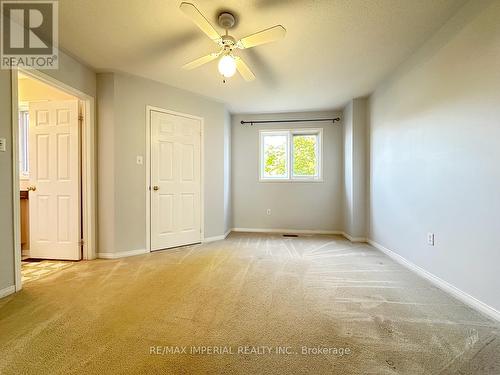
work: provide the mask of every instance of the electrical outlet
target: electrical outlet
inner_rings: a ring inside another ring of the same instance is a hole
[[[266,211],[267,216],[268,215],[271,215],[271,210],[269,207]]]
[[[429,233],[431,232],[427,233],[427,244],[430,246],[434,246],[435,242],[435,238],[434,233]]]
[[[0,138],[0,151],[2,152],[6,152],[6,138]]]

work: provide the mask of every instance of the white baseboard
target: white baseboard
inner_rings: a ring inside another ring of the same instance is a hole
[[[219,236],[205,237],[202,242],[205,243],[213,242],[215,241],[224,240],[225,238],[224,234]]]
[[[136,249],[138,250],[123,251],[110,253],[112,252],[97,253],[97,258],[106,259],[114,259],[132,256],[144,254],[149,253],[149,251],[145,249]]]
[[[347,239],[352,242],[368,242],[367,238],[363,237],[356,237],[352,236],[345,232],[341,231],[310,230],[285,229],[279,229],[257,228],[233,228],[232,231],[239,232],[245,232],[252,233],[250,232],[261,233],[278,233],[301,234],[317,234],[338,235],[342,235]]]
[[[367,238],[363,237],[356,237],[352,236],[345,232],[340,233],[347,239],[352,242],[368,242]]]
[[[400,264],[424,278],[442,290],[453,296],[465,304],[497,321],[500,321],[500,312],[494,308],[478,300],[472,296],[454,286],[442,279],[409,261],[400,255],[374,241],[369,239],[367,242]]]
[[[255,228],[234,228],[231,230],[235,232],[262,233],[272,233],[295,234],[321,234],[338,235],[342,235],[342,231],[337,231],[315,230],[308,230],[286,229],[277,229]]]
[[[205,237],[202,242],[205,243],[207,243],[216,241],[223,240],[229,235],[232,230],[233,229],[229,229],[224,235],[209,237]]]
[[[14,285],[1,289],[0,290],[0,298],[2,298],[14,293],[16,290],[15,285]]]

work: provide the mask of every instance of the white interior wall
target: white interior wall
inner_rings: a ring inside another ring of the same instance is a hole
[[[353,168],[353,219],[352,226],[348,232],[350,236],[360,238],[366,238],[367,234],[367,212],[368,208],[367,201],[367,138],[368,134],[367,130],[368,102],[367,98],[357,98],[353,100],[353,148],[352,152]]]
[[[97,90],[98,94],[97,101],[97,176],[98,180],[97,191],[97,222],[98,232],[97,236],[99,253],[106,252],[115,248],[115,186],[115,171],[114,167],[115,161],[115,119],[114,115],[115,111],[115,92],[114,75],[111,73],[97,74]]]
[[[343,110],[343,145],[344,149],[343,156],[344,167],[343,190],[343,230],[351,239],[364,240],[367,235],[367,211],[368,207],[367,202],[367,98],[357,98],[350,101]]]
[[[227,234],[232,228],[233,223],[232,216],[231,182],[231,132],[232,134],[231,125],[231,114],[226,109],[224,119],[224,234]]]
[[[353,160],[352,156],[353,150],[353,101],[351,100],[346,106],[343,111],[342,137],[343,141],[343,176],[342,183],[343,181],[342,190],[343,195],[342,198],[342,228],[345,233],[349,233],[352,232],[353,222]]]
[[[0,172],[2,176],[0,180],[0,207],[4,208],[0,214],[0,292],[14,285],[14,248],[13,215],[14,206],[12,190],[13,183],[12,136],[12,109],[11,72],[6,70],[0,70],[0,137],[7,138],[7,152],[0,152]],[[44,70],[43,72],[59,81],[93,97],[96,95],[96,75],[92,70],[59,50],[59,70]]]
[[[315,123],[290,123],[241,125],[239,121],[316,118],[331,118],[341,116],[337,111],[325,111],[323,112],[311,112],[268,114],[240,114],[232,116],[232,189],[233,227],[247,229],[279,229],[329,231],[340,231],[342,226],[342,123],[321,122]],[[323,128],[323,182],[259,182],[259,129],[286,129],[289,128]],[[271,208],[271,215],[266,214],[267,208]]]
[[[0,137],[6,138],[7,142],[6,147],[6,152],[0,152],[0,170],[2,177],[0,180],[0,205],[3,209],[0,212],[0,297],[4,294],[13,292],[15,282],[14,261],[13,209],[13,191],[12,193],[13,179],[12,138],[11,75],[11,71],[0,70]]]
[[[123,75],[101,75],[99,82],[99,244],[107,250],[133,250],[143,246],[143,170],[132,165],[137,154],[144,154],[143,126],[145,105],[150,104],[207,117],[215,124],[208,134],[210,173],[206,182],[208,211],[205,218],[207,235],[222,235],[230,226],[337,230],[343,228],[352,235],[361,235],[368,223],[371,238],[475,297],[500,310],[500,301],[495,291],[500,289],[496,268],[499,263],[500,203],[498,198],[499,174],[499,129],[500,75],[498,67],[500,10],[498,1],[470,2],[410,59],[380,86],[370,99],[369,124],[369,143],[364,146],[369,155],[368,175],[355,166],[364,160],[361,146],[356,148],[356,138],[362,134],[362,127],[356,127],[356,114],[362,117],[362,108],[356,112],[356,99],[349,104],[344,113],[344,132],[333,127],[329,184],[312,187],[302,184],[281,185],[256,183],[258,156],[253,149],[257,127],[245,128],[240,125],[238,116],[233,116],[231,132],[227,130],[227,112],[220,103],[154,82]],[[10,72],[0,70],[0,136],[8,139],[8,151],[0,154],[1,182],[0,206],[9,208],[0,213],[0,290],[14,284],[12,217],[12,182]],[[96,94],[95,73],[61,52],[59,70],[44,72],[90,95]],[[362,186],[369,184],[369,211],[355,220],[355,213],[363,209]],[[427,231],[436,233],[436,247],[427,247],[425,241]],[[315,197],[320,206],[305,199],[304,207],[294,198],[299,197]],[[246,115],[245,119],[272,118],[279,115]],[[314,216],[303,215],[304,208],[314,207]],[[274,207],[271,217],[265,217],[265,208]],[[343,190],[347,197],[344,205],[342,196]],[[118,193],[117,187],[126,187]],[[232,167],[228,155],[232,155]]]
[[[455,16],[408,61],[401,66],[370,98],[370,238],[413,263],[475,298],[500,311],[500,279],[498,275],[500,260],[500,63],[500,1],[470,1]],[[435,246],[428,246],[426,240],[428,231],[435,233]]]
[[[204,176],[204,238],[222,237],[225,232],[225,223],[231,220],[227,218],[230,185],[224,182],[229,180],[229,167],[224,157],[228,154],[229,141],[228,114],[224,104],[198,95],[157,82],[134,76],[116,73],[98,74],[98,111],[100,134],[98,138],[99,157],[98,165],[99,173],[103,178],[99,185],[99,201],[100,225],[106,233],[100,235],[99,253],[113,253],[143,251],[146,247],[145,223],[146,219],[146,195],[147,191],[145,165],[136,165],[136,156],[146,156],[146,106],[149,105],[173,111],[201,117],[204,119],[204,142],[203,146],[205,171]]]

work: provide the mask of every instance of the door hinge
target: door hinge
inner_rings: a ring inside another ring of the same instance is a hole
[[[83,121],[84,119],[83,115],[79,115],[78,118],[79,121]]]
[[[84,245],[84,239],[80,239],[79,243],[81,247],[82,246]]]

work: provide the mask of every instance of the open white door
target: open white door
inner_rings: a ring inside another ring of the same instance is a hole
[[[30,235],[30,257],[37,258],[75,260],[81,259],[80,244],[80,152],[78,110],[78,100],[54,101],[29,103],[29,159],[30,191],[29,199]]]
[[[201,156],[200,152],[201,134],[201,120],[155,111],[151,111],[151,250],[158,250],[201,242],[201,200],[200,196],[201,186]]]

